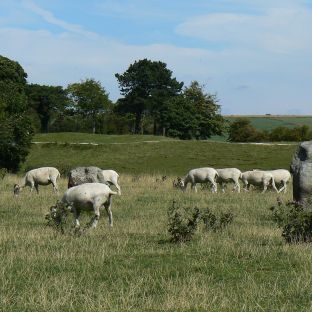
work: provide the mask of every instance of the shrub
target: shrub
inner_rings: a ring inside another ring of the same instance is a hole
[[[183,243],[191,240],[196,231],[201,218],[200,212],[197,207],[193,208],[188,207],[180,208],[176,207],[176,203],[177,202],[173,201],[172,206],[169,210],[168,213],[169,222],[168,227],[169,225],[168,232],[170,233],[171,237],[170,241],[174,243]]]
[[[219,216],[214,214],[207,208],[203,213],[196,207],[187,207],[181,208],[177,207],[174,200],[173,203],[169,210],[168,215],[169,219],[168,230],[171,235],[170,241],[176,243],[181,243],[186,242],[191,240],[196,231],[201,220],[203,220],[205,227],[206,231],[221,231],[231,223],[232,223],[234,217],[232,213],[227,213],[221,212]]]
[[[278,227],[282,228],[282,236],[287,243],[312,242],[312,211],[304,210],[303,206],[299,204],[292,202],[287,203],[286,205],[281,202],[278,202],[278,206],[274,206],[270,208],[272,211],[272,216],[273,220],[277,223]]]
[[[221,231],[231,223],[232,223],[234,216],[231,212],[226,213],[222,212],[221,212],[219,216],[218,216],[213,213],[207,208],[202,215],[203,223],[204,221],[205,229],[208,231],[213,231],[215,232],[219,230]]]
[[[68,222],[68,216],[70,212],[67,207],[64,203],[58,201],[55,205],[50,207],[50,211],[49,212],[46,216],[47,224],[47,226],[50,226],[59,232],[63,234],[67,232],[69,225],[70,222]]]

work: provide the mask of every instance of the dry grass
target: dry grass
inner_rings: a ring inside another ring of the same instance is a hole
[[[276,194],[270,192],[263,195],[257,192],[239,194],[228,192],[224,194],[212,194],[205,190],[194,194],[189,191],[183,193],[172,187],[172,177],[162,183],[155,183],[156,177],[147,175],[131,176],[122,175],[120,181],[123,195],[114,197],[113,203],[114,227],[109,229],[107,216],[103,213],[97,228],[83,236],[61,235],[46,227],[44,217],[49,208],[60,196],[52,194],[52,187],[42,187],[40,195],[31,194],[25,189],[17,199],[13,197],[12,187],[16,176],[6,176],[1,183],[0,214],[0,297],[2,311],[310,311],[312,307],[311,293],[312,281],[312,255],[310,245],[286,245],[281,238],[280,232],[271,221],[269,207],[276,202]],[[167,221],[167,209],[174,199],[180,204],[233,212],[235,216],[232,225],[222,233],[207,233],[201,228],[192,242],[182,245],[168,244]],[[66,180],[61,180],[60,195],[66,188]],[[83,222],[87,222],[89,216],[85,216]],[[284,198],[290,199],[289,192]]]

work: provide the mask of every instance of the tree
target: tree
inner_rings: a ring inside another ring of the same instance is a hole
[[[165,63],[158,61],[152,61],[145,59],[136,61],[122,74],[114,74],[118,81],[121,94],[125,97],[118,100],[118,111],[122,113],[133,113],[135,116],[135,132],[138,133],[142,131],[142,119],[144,115],[149,115],[153,117],[154,121],[154,135],[157,131],[157,122],[161,126],[163,126],[162,116],[160,113],[168,99],[180,93],[183,86],[183,82],[178,82],[176,78],[172,78],[172,72],[167,68]]]
[[[203,88],[205,87],[201,85],[196,81],[192,81],[189,87],[185,88],[183,93],[186,100],[190,102],[193,107],[194,107],[197,121],[197,128],[196,139],[207,139],[211,137],[211,135],[222,135],[224,128],[225,121],[220,112],[220,105],[217,104],[218,100],[217,101],[216,95],[204,93]]]
[[[30,148],[33,131],[31,123],[26,112],[27,108],[27,98],[25,92],[26,81],[27,75],[19,63],[2,56],[0,56],[0,167],[3,167],[13,171],[17,171],[21,163],[25,160]]]
[[[111,101],[109,99],[109,95],[106,91],[104,87],[102,87],[100,82],[93,79],[87,79],[78,83],[70,84],[67,89],[70,98],[72,102],[71,109],[76,113],[81,114],[85,116],[91,117],[93,126],[92,132],[94,133],[96,132],[96,122],[98,114],[103,113],[111,105]]]
[[[196,132],[198,123],[196,117],[196,113],[195,108],[184,96],[180,95],[168,100],[162,112],[164,125],[166,128],[166,136],[177,137],[181,139],[191,139],[195,137]]]
[[[259,138],[260,134],[251,124],[250,120],[247,118],[239,118],[230,124],[229,131],[229,135],[228,140],[232,142],[246,142],[255,141]]]
[[[27,94],[30,106],[37,113],[40,120],[41,126],[41,132],[49,132],[49,127],[51,123],[51,119],[58,113],[63,111],[68,101],[67,97],[66,92],[61,86],[48,86],[35,84],[31,84],[26,86],[26,94]]]

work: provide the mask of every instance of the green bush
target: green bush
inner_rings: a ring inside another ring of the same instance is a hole
[[[169,223],[168,224],[168,232],[170,233],[171,237],[170,241],[176,243],[183,243],[191,240],[193,236],[197,230],[200,222],[202,220],[204,224],[206,231],[221,231],[231,223],[232,223],[234,217],[232,213],[226,213],[222,212],[218,215],[211,212],[208,208],[202,213],[199,208],[195,207],[177,207],[175,201],[174,201],[168,212]]]
[[[168,212],[169,223],[168,226],[168,232],[170,233],[171,237],[170,241],[174,243],[183,243],[191,240],[196,231],[201,218],[200,210],[196,206],[195,208],[187,207],[182,208],[176,207],[176,203],[174,200],[172,205]]]
[[[278,227],[282,228],[282,236],[287,243],[312,242],[312,211],[304,210],[303,206],[299,204],[292,202],[285,204],[278,202],[278,206],[274,206],[270,208],[272,211],[272,217],[278,226]]]
[[[202,215],[203,223],[204,221],[205,229],[208,231],[213,231],[215,232],[219,230],[221,231],[231,223],[232,223],[234,216],[231,212],[226,213],[222,212],[221,212],[219,216],[218,216],[213,213],[207,208]]]

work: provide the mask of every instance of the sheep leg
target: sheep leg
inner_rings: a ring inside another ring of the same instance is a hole
[[[197,192],[196,184],[194,181],[191,186],[191,187],[195,192],[196,194]]]
[[[73,206],[72,205],[71,210],[73,213],[75,221],[75,228],[79,228],[80,226],[79,218],[80,212],[81,211],[79,211]]]
[[[208,181],[211,183],[212,187],[211,188],[213,193],[217,193],[217,185],[214,180],[215,179],[212,179],[208,177]]]
[[[278,191],[278,193],[282,192],[284,189],[284,193],[286,193],[286,183],[283,181],[282,180],[283,185]]]
[[[97,226],[100,216],[100,208],[102,205],[102,201],[101,197],[97,197],[93,203],[94,214],[95,214],[93,218],[90,221],[90,226],[91,228],[95,228]]]
[[[51,179],[51,181],[53,188],[54,192],[57,193],[58,191],[58,189],[57,184],[55,179]]]
[[[112,228],[113,224],[113,218],[111,208],[111,195],[108,200],[104,205],[108,215],[109,219],[109,224]]]
[[[267,184],[265,183],[263,183],[263,189],[262,193],[265,193],[267,189]]]
[[[240,186],[239,182],[236,182],[235,185],[235,189],[236,189],[239,194],[240,192]]]
[[[37,192],[38,195],[39,193],[39,186],[36,182],[35,185],[34,185]]]

